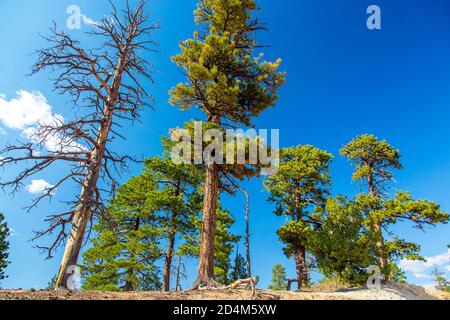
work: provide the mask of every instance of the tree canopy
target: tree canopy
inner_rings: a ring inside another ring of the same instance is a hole
[[[347,157],[354,166],[353,180],[360,180],[368,192],[357,196],[356,200],[364,215],[364,223],[371,235],[377,249],[378,264],[384,275],[385,280],[391,280],[395,275],[395,261],[404,257],[410,259],[422,259],[419,254],[420,248],[417,244],[408,242],[393,235],[387,242],[383,234],[383,230],[391,235],[393,230],[389,227],[400,221],[411,221],[415,227],[422,229],[426,226],[433,226],[439,223],[448,223],[449,214],[440,210],[440,206],[434,202],[426,200],[414,200],[409,192],[398,191],[392,198],[388,195],[389,186],[394,180],[393,171],[403,168],[400,161],[400,152],[384,140],[380,140],[373,135],[361,135],[352,140],[341,149],[341,155]]]
[[[82,273],[85,279],[83,289],[90,290],[128,291],[139,290],[158,290],[161,286],[159,275],[160,270],[155,262],[161,257],[160,240],[161,230],[159,226],[159,220],[155,213],[150,195],[156,188],[156,182],[144,174],[132,178],[120,187],[108,208],[108,215],[103,218],[93,227],[98,236],[92,240],[93,247],[84,253],[84,261],[82,265]]]
[[[277,233],[280,239],[285,245],[284,250],[287,256],[295,258],[299,287],[309,285],[306,256],[306,249],[310,236],[316,226],[320,225],[320,221],[316,215],[316,207],[324,206],[328,195],[331,178],[329,174],[329,166],[332,159],[332,154],[309,145],[281,149],[280,154],[280,160],[278,172],[274,175],[267,177],[264,182],[265,187],[270,193],[269,202],[275,203],[275,214],[287,216],[289,220],[284,226],[280,227]]]

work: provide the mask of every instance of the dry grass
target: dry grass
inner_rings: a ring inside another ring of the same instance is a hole
[[[427,292],[432,295],[441,300],[450,300],[450,292],[440,291],[433,289],[428,289]]]
[[[352,286],[337,278],[333,278],[329,279],[328,278],[324,278],[316,285],[313,288],[315,291],[328,292],[351,289],[353,287]]]

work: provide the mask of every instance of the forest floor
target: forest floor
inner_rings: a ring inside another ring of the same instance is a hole
[[[250,290],[239,289],[235,290],[206,290],[173,292],[169,293],[153,292],[108,292],[86,291],[62,291],[20,290],[0,290],[0,300],[252,300],[252,294]],[[288,291],[278,291],[256,290],[256,297],[253,299],[262,300],[422,300],[443,299],[450,300],[450,294],[433,290],[426,290],[422,287],[409,285],[387,285],[379,289],[354,288],[331,291],[314,291],[313,289],[300,292]]]

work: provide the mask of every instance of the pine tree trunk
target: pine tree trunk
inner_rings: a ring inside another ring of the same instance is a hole
[[[247,267],[247,277],[250,278],[252,277],[251,270],[250,249],[250,240],[249,219],[249,198],[248,194],[244,189],[244,193],[246,200],[245,210],[246,228],[246,232],[245,230],[246,235],[245,239]]]
[[[127,273],[128,279],[126,282],[123,289],[125,292],[129,292],[134,290],[133,283],[132,278],[133,280],[134,274],[134,268],[132,267],[127,270]],[[134,227],[133,230],[137,232],[139,230],[140,226],[140,221],[141,221],[139,217],[137,217],[135,221]],[[130,253],[129,261],[133,263],[133,265],[136,261],[136,252],[132,251]]]
[[[198,274],[197,279],[193,285],[193,289],[197,289],[200,287],[216,287],[217,283],[215,279],[214,268],[214,246],[216,230],[216,223],[217,207],[220,182],[219,171],[219,167],[217,163],[207,163],[204,189],[204,198],[202,216],[202,227],[200,243],[199,260]],[[221,121],[220,117],[212,114],[207,121],[220,125]]]
[[[171,231],[169,237],[168,241],[168,245],[166,253],[164,268],[163,277],[162,291],[166,292],[170,291],[170,274],[173,256],[174,247],[175,241],[175,232]]]
[[[199,261],[198,276],[193,288],[196,289],[200,287],[216,286],[214,271],[214,244],[216,229],[216,221],[219,181],[219,168],[217,164],[213,163],[214,164],[208,164],[206,169],[205,188],[203,209],[202,216],[202,230],[200,244]]]
[[[387,269],[388,262],[386,257],[385,252],[384,240],[382,232],[382,226],[381,222],[379,222],[375,224],[376,235],[378,239],[377,238],[376,246],[379,256],[379,260],[380,268],[385,280],[388,281],[390,280],[390,274]],[[378,198],[373,181],[373,177],[369,177],[368,182],[370,196]]]
[[[308,285],[308,273],[306,259],[306,248],[301,242],[296,244],[295,245],[295,257],[296,269],[298,285],[298,290]],[[296,211],[296,215],[295,217],[296,221],[303,221],[303,214],[300,208],[301,200],[301,193],[299,188],[298,188],[295,195]]]
[[[169,229],[168,245],[166,253],[164,268],[163,277],[162,291],[166,292],[170,291],[170,276],[173,257],[174,248],[175,244],[176,226],[176,221],[178,213],[177,210],[172,210],[172,214]],[[182,181],[178,180],[174,194],[177,198],[180,194],[181,182]]]
[[[303,246],[299,246],[296,250],[295,257],[298,286],[298,290],[300,290],[303,288],[308,286],[308,273],[306,259],[306,248]]]
[[[55,290],[62,289],[70,289],[71,284],[69,283],[70,277],[72,277],[75,271],[78,260],[79,253],[83,242],[83,238],[89,218],[90,214],[90,209],[84,206],[80,206],[82,207],[76,210],[74,216],[72,226],[68,240],[65,249],[62,260],[56,280],[55,285]]]
[[[97,203],[96,198],[97,184],[100,173],[109,133],[111,129],[114,109],[118,96],[118,94],[122,79],[124,64],[127,59],[127,45],[123,53],[118,62],[116,69],[107,103],[106,102],[102,114],[102,120],[98,132],[95,146],[91,153],[90,162],[84,182],[79,202],[73,214],[72,225],[58,273],[55,285],[55,289],[68,289],[69,283],[68,283],[74,272],[71,268],[76,268],[80,252],[83,242],[87,224],[91,217],[91,206]]]
[[[390,274],[387,269],[387,265],[388,265],[387,259],[385,255],[385,251],[384,240],[382,233],[382,227],[381,223],[377,223],[375,227],[376,229],[378,239],[376,245],[378,252],[379,256],[379,260],[381,272],[382,272],[386,281],[390,281]]]

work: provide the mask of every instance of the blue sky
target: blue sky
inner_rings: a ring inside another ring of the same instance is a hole
[[[445,0],[389,0],[366,1],[291,0],[279,1],[259,0],[262,10],[257,16],[268,24],[269,31],[257,35],[258,41],[271,46],[263,50],[267,59],[283,58],[282,69],[287,72],[287,82],[281,91],[277,107],[264,112],[255,122],[258,128],[280,129],[280,143],[282,147],[300,144],[312,144],[335,154],[332,167],[333,193],[351,195],[360,192],[359,186],[351,183],[352,166],[338,155],[339,148],[359,133],[370,133],[387,140],[401,151],[404,169],[397,174],[394,189],[411,191],[414,197],[437,201],[444,210],[450,210],[450,61],[450,22],[448,18],[450,3]],[[37,34],[45,34],[54,19],[60,29],[65,27],[67,6],[77,4],[86,16],[99,20],[109,9],[107,1],[67,0],[36,0],[10,1],[0,0],[0,38],[3,44],[0,53],[0,102],[8,106],[19,90],[28,92],[39,91],[51,107],[51,112],[70,118],[70,107],[66,104],[67,98],[54,93],[46,74],[26,77],[35,58],[30,53],[46,44]],[[126,130],[127,143],[114,143],[115,150],[146,156],[157,155],[161,150],[160,137],[189,119],[201,117],[198,111],[182,112],[168,104],[168,90],[183,78],[169,58],[179,52],[178,42],[192,36],[195,0],[150,0],[154,20],[159,20],[161,29],[156,33],[160,54],[149,54],[148,58],[155,66],[155,85],[147,84],[155,99],[156,110],[144,113],[141,124]],[[78,191],[69,186],[57,190],[56,198],[27,214],[23,208],[34,197],[25,189],[14,197],[0,192],[0,208],[12,228],[9,276],[1,285],[6,288],[43,288],[57,270],[62,250],[51,260],[46,261],[30,241],[34,231],[43,228],[45,215],[65,208],[59,201],[67,196],[76,195]],[[285,258],[275,232],[285,219],[274,215],[259,179],[244,183],[251,196],[252,260],[254,273],[260,276],[262,288],[269,284],[272,266],[278,262],[285,265],[290,277],[294,277],[294,262]],[[406,264],[410,282],[425,284],[430,282],[427,276],[432,266],[437,265],[450,276],[449,255],[446,245],[450,242],[450,225],[440,226],[424,233],[405,223],[393,228],[399,235],[422,245],[422,254],[431,258],[427,264]],[[237,196],[236,200],[225,196],[222,203],[236,215],[237,222],[233,230],[242,234],[244,198]],[[366,7],[375,3],[381,8],[382,30],[367,30],[366,25]],[[21,130],[9,127],[0,115],[0,146],[21,136]],[[33,179],[52,182],[64,167],[55,167]],[[90,28],[84,24],[81,30],[69,31],[72,35],[88,43],[92,42],[82,33]],[[196,261],[188,261],[190,271],[186,285],[194,280]],[[138,165],[122,176],[122,181],[139,172]],[[13,167],[0,173],[4,177],[12,176],[19,169]]]

